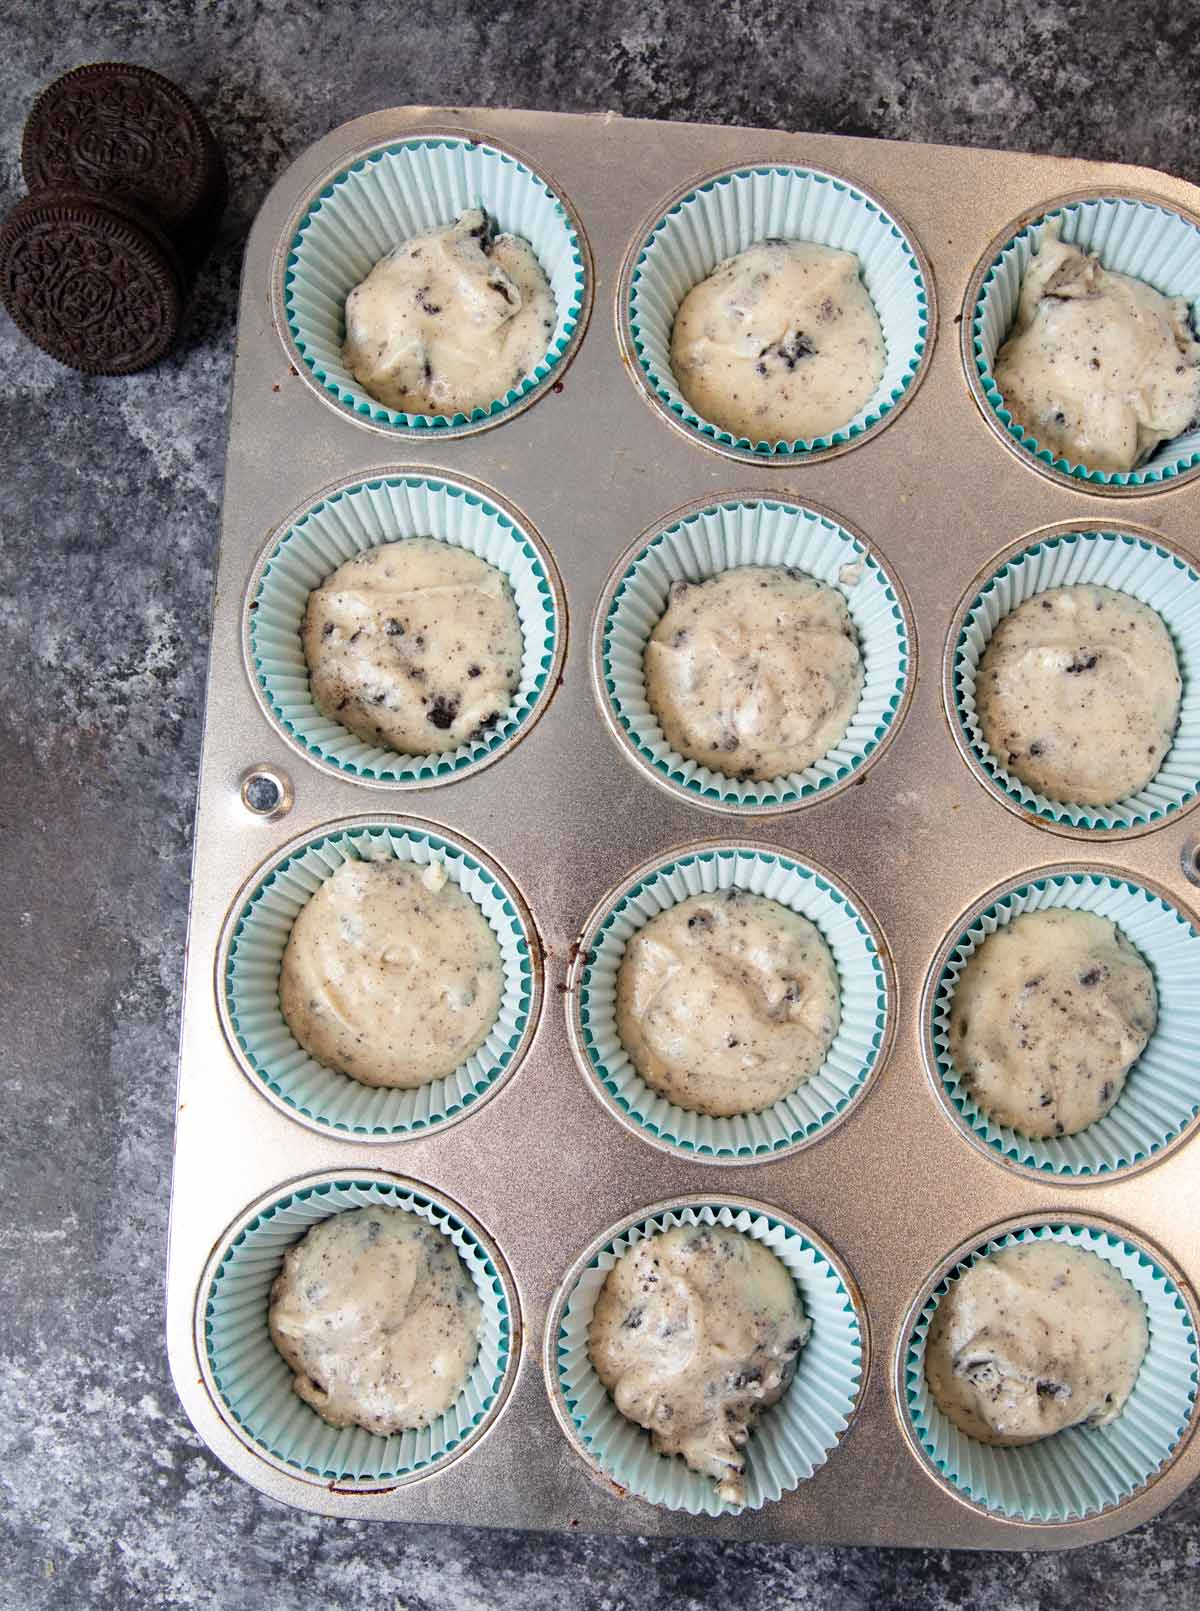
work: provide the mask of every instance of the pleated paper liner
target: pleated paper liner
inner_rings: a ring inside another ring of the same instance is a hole
[[[871,1077],[882,1064],[890,1035],[890,977],[879,932],[859,901],[823,871],[776,851],[740,845],[672,853],[636,873],[594,912],[579,942],[577,970],[566,998],[574,1053],[595,1095],[623,1123],[659,1147],[701,1162],[737,1164],[784,1156],[814,1141],[844,1116],[864,1095]],[[841,1023],[820,1070],[796,1090],[762,1112],[731,1117],[715,1117],[691,1112],[665,1099],[639,1075],[621,1041],[616,1022],[616,978],[630,938],[654,916],[691,896],[735,888],[777,901],[815,923],[837,963]]]
[[[621,301],[624,340],[634,363],[635,376],[669,417],[701,441],[741,457],[787,463],[859,443],[897,413],[912,396],[928,359],[933,339],[933,296],[931,276],[915,239],[878,199],[837,176],[801,166],[766,166],[723,171],[674,199],[645,234],[622,278]],[[870,399],[852,419],[826,435],[787,442],[750,441],[699,417],[683,396],[671,368],[670,342],[676,314],[685,296],[725,259],[768,237],[807,241],[855,253],[860,262],[862,279],[880,319],[886,352],[884,374]]]
[[[593,673],[601,708],[615,736],[655,782],[695,804],[732,812],[761,813],[790,810],[824,797],[857,777],[894,735],[908,702],[917,649],[910,612],[900,584],[868,540],[821,508],[779,499],[739,499],[677,510],[636,542],[618,563],[597,608],[593,629]],[[698,582],[737,566],[791,566],[841,591],[855,629],[864,667],[863,693],[845,735],[832,750],[803,771],[768,780],[738,780],[682,756],[669,745],[645,694],[644,656],[649,638],[667,608],[670,584],[678,580]]]
[[[983,782],[1008,806],[1078,836],[1141,833],[1194,805],[1200,795],[1200,576],[1186,560],[1149,535],[1120,530],[1091,530],[1051,527],[1008,554],[967,604],[953,633],[946,692],[950,716],[965,753]],[[1140,792],[1106,807],[1054,801],[1029,787],[1004,767],[984,739],[977,716],[975,694],[979,663],[998,624],[1027,600],[1050,589],[1081,584],[1101,586],[1125,593],[1154,609],[1166,625],[1178,657],[1183,687],[1177,731],[1158,773]]]
[[[919,1311],[903,1351],[899,1383],[902,1413],[908,1418],[916,1445],[933,1470],[971,1503],[991,1513],[1027,1523],[1064,1523],[1108,1511],[1142,1489],[1170,1459],[1195,1414],[1197,1359],[1195,1320],[1177,1285],[1148,1249],[1107,1229],[1081,1222],[1046,1221],[984,1240],[953,1267]],[[936,1308],[956,1279],[974,1263],[1006,1247],[1048,1238],[1098,1254],[1134,1286],[1145,1303],[1150,1333],[1149,1348],[1130,1397],[1119,1417],[1107,1427],[1074,1427],[1028,1446],[989,1447],[961,1432],[937,1407],[925,1381],[925,1343]]]
[[[968,921],[929,981],[923,1040],[935,1086],[953,1117],[998,1159],[1064,1183],[1100,1181],[1153,1159],[1192,1128],[1200,1109],[1200,992],[1200,936],[1187,917],[1155,891],[1129,879],[1088,870],[1052,870],[1001,892]],[[949,1030],[954,992],[964,967],[988,936],[1022,913],[1060,908],[1089,912],[1114,922],[1153,971],[1158,998],[1157,1025],[1115,1104],[1104,1117],[1078,1134],[1046,1139],[1031,1139],[991,1119],[977,1104],[950,1055]]]
[[[617,1227],[569,1274],[550,1315],[546,1341],[547,1378],[554,1407],[572,1441],[591,1465],[630,1493],[660,1506],[694,1515],[720,1516],[758,1509],[796,1488],[827,1461],[852,1420],[866,1376],[866,1336],[849,1276],[812,1232],[765,1206],[736,1199],[690,1200],[642,1211]],[[688,1469],[681,1457],[662,1456],[653,1449],[648,1433],[621,1415],[592,1367],[588,1341],[594,1307],[609,1270],[629,1246],[680,1225],[711,1225],[737,1230],[764,1244],[782,1260],[795,1280],[812,1332],[798,1357],[795,1376],[783,1398],[765,1414],[747,1444],[746,1501],[741,1508],[719,1498],[713,1481]]]
[[[396,474],[337,485],[297,515],[278,536],[272,538],[250,584],[245,649],[253,685],[268,717],[294,747],[319,766],[367,783],[406,789],[454,782],[488,765],[515,744],[541,715],[554,690],[566,638],[565,602],[554,562],[531,524],[472,482],[422,474]],[[522,631],[523,651],[519,685],[502,717],[489,731],[441,754],[407,755],[366,741],[320,710],[313,700],[302,638],[302,624],[309,593],[345,562],[382,544],[428,536],[466,550],[500,570],[509,580]]]
[[[259,1206],[242,1225],[231,1228],[208,1271],[199,1295],[198,1339],[209,1386],[222,1413],[248,1444],[274,1464],[314,1482],[374,1487],[392,1486],[427,1474],[465,1451],[496,1417],[514,1378],[521,1348],[515,1288],[498,1249],[478,1226],[449,1200],[414,1183],[367,1172],[302,1181]],[[453,1243],[471,1277],[482,1306],[479,1355],[458,1400],[429,1426],[384,1436],[357,1427],[333,1428],[293,1391],[291,1370],[272,1342],[268,1327],[270,1291],[286,1253],[312,1226],[338,1213],[371,1205],[402,1209],[426,1221]]]
[[[283,269],[282,312],[288,338],[305,374],[324,396],[362,423],[410,436],[434,437],[482,429],[514,413],[551,385],[581,336],[591,296],[589,259],[578,220],[563,196],[527,164],[492,141],[431,132],[369,150],[323,184],[296,222]],[[465,211],[483,207],[501,230],[528,241],[550,283],[558,317],[543,358],[520,384],[486,406],[452,416],[412,414],[388,408],[367,393],[342,362],[346,297],[382,257],[417,233],[452,224]]]
[[[1130,471],[1107,471],[1072,462],[1041,446],[1036,437],[1013,419],[992,375],[996,357],[1009,335],[1016,316],[1022,280],[1045,235],[1048,220],[1059,221],[1062,240],[1098,256],[1104,268],[1143,280],[1167,297],[1185,297],[1195,310],[1200,293],[1200,223],[1175,207],[1130,194],[1051,203],[1045,212],[1006,231],[982,274],[973,280],[964,312],[964,352],[969,380],[980,404],[1007,443],[1039,467],[1070,483],[1084,483],[1092,490],[1144,492],[1169,483],[1200,465],[1200,428],[1164,443],[1146,463]]]
[[[226,1034],[241,1066],[275,1103],[310,1127],[343,1133],[361,1141],[394,1141],[442,1127],[476,1109],[513,1073],[529,1045],[541,1005],[542,982],[538,948],[531,919],[516,888],[481,851],[456,835],[422,822],[394,819],[357,819],[318,830],[291,844],[260,872],[238,898],[223,935],[217,961],[217,995]],[[279,977],[283,954],[299,910],[344,861],[392,859],[423,866],[436,861],[482,911],[500,947],[504,977],[500,1010],[484,1044],[453,1073],[411,1090],[370,1086],[321,1064],[297,1043],[279,1008]]]

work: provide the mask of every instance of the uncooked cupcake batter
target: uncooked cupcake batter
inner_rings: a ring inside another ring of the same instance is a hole
[[[503,965],[498,943],[481,910],[436,861],[426,866],[388,859],[344,862],[300,909],[284,952],[279,988],[282,1013],[298,1042],[320,1062],[368,1084],[413,1089],[452,1072],[483,1044],[497,1016],[503,985]]]
[[[885,350],[878,314],[861,278],[856,255],[811,242],[771,238],[759,242],[723,262],[689,292],[678,309],[672,333],[671,364],[682,394],[701,418],[751,442],[793,441],[824,436],[849,422],[868,403],[884,372]]]
[[[1091,1251],[1050,1240],[1013,1246],[977,1259],[951,1286],[938,1305],[929,1333],[925,1362],[928,1386],[941,1411],[968,1436],[989,1444],[1026,1444],[1079,1424],[1102,1426],[1116,1420],[1133,1389],[1149,1340],[1144,1304],[1136,1290],[1110,1263]]]
[[[647,699],[669,743],[683,756],[737,779],[771,779],[807,769],[841,741],[860,702],[864,676],[856,632],[841,592],[796,570],[777,566],[741,566],[697,583],[673,582],[667,608],[647,644],[644,661]]]
[[[507,710],[520,681],[523,645],[519,616],[508,580],[499,570],[461,547],[427,537],[385,543],[342,565],[310,593],[301,629],[313,700],[323,713],[367,742],[408,754],[441,754],[492,730]]]
[[[410,413],[448,416],[487,407],[520,385],[546,355],[556,323],[556,305],[549,282],[528,242],[511,234],[496,234],[493,220],[480,209],[465,211],[453,225],[424,232],[401,243],[379,262],[347,298],[344,362],[365,390],[389,408]]]
[[[1076,1134],[1104,1116],[1120,1096],[1128,1074],[1155,1028],[1158,1001],[1153,976],[1144,959],[1112,922],[1092,912],[1053,908],[1019,915],[987,937],[962,969],[951,1003],[949,1042],[953,1062],[978,1104],[995,1121],[1034,1139]]]
[[[617,1027],[634,1066],[650,1086],[681,1107],[716,1117],[761,1111],[797,1088],[821,1067],[840,1022],[840,987],[833,955],[817,928],[807,919],[775,901],[732,888],[716,894],[690,897],[652,918],[629,940],[617,977]]]
[[[1195,339],[1186,298],[1168,298],[1142,280],[1104,269],[1098,259],[1059,239],[1059,220],[1048,220],[1040,248],[1025,271],[1013,330],[997,355],[993,378],[1013,419],[1056,455],[1096,470],[1128,471],[1151,456],[1162,442],[1188,431],[1200,412],[1200,346]]]
[[[1083,583],[1034,595],[998,623],[981,659],[976,682],[976,708],[985,743],[1004,768],[1047,798],[1085,805],[1107,805],[1138,793],[1156,775],[1174,738],[1182,687],[1176,652],[1167,629],[1156,612],[1129,595]]]
[[[381,1436],[429,1425],[458,1399],[478,1355],[481,1303],[469,1273],[449,1238],[413,1213],[398,1208],[372,1206],[340,1212],[314,1225],[287,1253],[271,1291],[269,1322],[272,1339],[294,1374],[294,1391],[333,1426],[357,1425]]]
[[[592,1363],[622,1415],[649,1431],[654,1450],[665,1455],[680,1454],[691,1469],[714,1480],[721,1498],[738,1505],[744,1501],[745,1446],[763,1412],[782,1398],[794,1374],[796,1357],[812,1332],[790,1272],[773,1252],[747,1235],[719,1227],[683,1226],[652,1236],[627,1251],[610,1270],[595,1306],[590,1335]]]

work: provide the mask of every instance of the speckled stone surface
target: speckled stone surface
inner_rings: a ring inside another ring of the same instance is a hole
[[[107,56],[146,63],[177,79],[201,101],[229,155],[234,201],[219,248],[203,272],[181,352],[149,375],[125,380],[84,380],[33,351],[1,314],[0,609],[5,697],[0,702],[0,1082],[5,1148],[0,1176],[0,1606],[345,1611],[655,1611],[707,1607],[1019,1611],[1200,1606],[1200,1487],[1151,1525],[1111,1544],[1061,1556],[960,1555],[626,1541],[348,1524],[288,1512],[227,1474],[193,1434],[169,1384],[162,1339],[162,1294],[177,1023],[193,806],[239,264],[247,224],[272,180],[302,147],[351,115],[407,101],[539,106],[1004,146],[1149,163],[1195,178],[1200,127],[1200,41],[1190,7],[1103,8],[1053,0],[807,4],[562,0],[553,8],[470,0],[401,8],[369,0],[0,0],[0,206],[20,194],[18,151],[23,115],[36,91],[63,69]]]

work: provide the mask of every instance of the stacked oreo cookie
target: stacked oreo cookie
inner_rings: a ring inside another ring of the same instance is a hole
[[[15,323],[37,345],[63,363],[90,374],[125,374],[146,368],[162,357],[176,341],[190,280],[212,240],[227,199],[227,177],[221,150],[199,110],[175,84],[146,68],[122,63],[100,63],[77,68],[52,83],[37,99],[25,124],[21,164],[30,195],[16,204],[0,228],[0,297]]]

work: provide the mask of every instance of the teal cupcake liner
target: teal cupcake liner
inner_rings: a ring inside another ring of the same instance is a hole
[[[520,1065],[536,1027],[543,995],[540,950],[530,915],[513,883],[480,850],[457,836],[422,822],[394,819],[356,819],[317,830],[288,846],[251,880],[235,902],[217,953],[217,997],[226,1036],[239,1064],[263,1093],[291,1117],[315,1129],[345,1134],[363,1142],[393,1142],[445,1127],[480,1107]],[[477,904],[495,935],[502,956],[503,990],[498,1015],[483,1045],[453,1073],[411,1090],[370,1086],[321,1064],[297,1043],[281,1012],[278,975],[295,918],[308,900],[344,861],[393,859],[421,866],[434,862]]]
[[[761,814],[795,809],[829,795],[854,780],[892,739],[906,708],[914,678],[917,645],[911,614],[899,582],[865,538],[824,510],[785,499],[745,499],[685,507],[639,538],[618,563],[598,604],[593,626],[593,677],[601,710],[615,736],[655,782],[692,803],[723,811]],[[806,770],[772,779],[739,781],[686,758],[669,745],[645,695],[644,655],[650,636],[667,607],[672,581],[697,582],[741,565],[791,566],[841,591],[857,633],[864,666],[864,685],[859,705],[841,742]]]
[[[1200,221],[1166,203],[1129,194],[1052,202],[1044,212],[1010,226],[991,249],[968,289],[963,318],[963,351],[968,380],[985,417],[1005,442],[1035,468],[1070,484],[1084,483],[1090,491],[1143,494],[1188,476],[1200,465],[1200,428],[1163,444],[1147,463],[1130,471],[1100,471],[1055,455],[1013,419],[995,382],[992,366],[1015,321],[1022,280],[1044,237],[1048,221],[1058,221],[1062,240],[1098,256],[1104,268],[1143,280],[1168,297],[1187,297],[1195,319],[1200,293]]]
[[[934,1085],[955,1122],[996,1160],[1067,1184],[1099,1182],[1149,1162],[1191,1131],[1200,1112],[1200,1067],[1195,1054],[1200,1041],[1200,935],[1186,916],[1155,890],[1133,881],[1092,871],[1052,870],[994,894],[970,916],[931,969],[922,1017],[925,1058]],[[1022,913],[1061,908],[1091,912],[1114,923],[1151,967],[1158,995],[1158,1021],[1118,1100],[1101,1120],[1073,1136],[1035,1140],[993,1120],[978,1107],[950,1054],[949,1032],[953,998],[962,970],[987,937]]]
[[[495,761],[532,727],[552,697],[566,645],[566,611],[561,583],[550,554],[528,521],[473,482],[425,474],[396,474],[338,484],[298,513],[269,542],[249,584],[244,649],[251,681],[265,713],[289,744],[317,766],[364,783],[401,789],[424,788],[461,780]],[[367,742],[318,709],[313,699],[302,639],[302,625],[309,594],[341,565],[375,546],[426,536],[469,551],[502,572],[510,583],[524,639],[520,682],[506,711],[490,731],[440,755],[407,755]]]
[[[1172,1457],[1195,1417],[1197,1376],[1196,1321],[1179,1287],[1148,1249],[1099,1225],[1052,1222],[1033,1223],[1018,1231],[994,1235],[958,1257],[909,1321],[901,1350],[897,1385],[902,1416],[924,1461],[939,1478],[975,1507],[1011,1520],[1037,1524],[1068,1523],[1112,1509],[1147,1485]],[[962,1433],[936,1406],[925,1379],[925,1345],[938,1304],[965,1270],[998,1250],[1023,1243],[1050,1239],[1099,1254],[1136,1288],[1146,1306],[1150,1335],[1149,1348],[1132,1393],[1119,1418],[1106,1427],[1074,1427],[1034,1444],[1011,1447],[988,1446]]]
[[[693,1198],[638,1211],[595,1243],[568,1274],[551,1309],[546,1334],[546,1376],[553,1406],[567,1436],[589,1465],[633,1495],[672,1510],[713,1517],[759,1509],[798,1487],[825,1463],[848,1428],[860,1399],[867,1372],[867,1331],[853,1282],[833,1253],[811,1231],[763,1205],[739,1199],[708,1200]],[[640,1241],[681,1225],[719,1226],[745,1233],[770,1248],[793,1274],[812,1332],[797,1359],[795,1376],[783,1398],[765,1414],[747,1445],[746,1502],[740,1507],[720,1498],[712,1481],[688,1469],[682,1459],[656,1453],[646,1432],[620,1414],[594,1370],[588,1346],[594,1307],[608,1273],[623,1253]]]
[[[279,320],[286,346],[317,393],[359,423],[411,437],[461,435],[489,427],[528,405],[558,378],[582,336],[591,300],[591,264],[580,223],[562,194],[521,159],[492,140],[432,131],[368,150],[324,181],[290,227],[283,257]],[[558,317],[544,357],[520,385],[486,406],[452,416],[405,413],[387,407],[366,393],[342,362],[345,299],[376,263],[400,243],[422,231],[451,224],[463,211],[484,207],[500,230],[528,240],[550,283]]]
[[[1031,542],[1012,550],[974,593],[952,630],[945,696],[953,729],[968,762],[993,793],[1023,816],[1035,815],[1047,826],[1082,837],[1127,835],[1146,831],[1191,807],[1200,799],[1200,574],[1183,558],[1148,536],[1126,531],[1049,528]],[[1177,733],[1158,773],[1142,791],[1106,807],[1085,806],[1052,800],[1029,787],[1003,766],[985,742],[976,713],[975,692],[979,663],[999,622],[1027,600],[1047,590],[1079,584],[1103,586],[1130,595],[1158,612],[1170,634],[1179,660],[1183,689]]]
[[[622,338],[638,381],[668,418],[707,445],[756,462],[793,463],[859,444],[897,414],[915,392],[931,353],[934,324],[933,278],[912,233],[871,194],[831,174],[803,166],[766,166],[722,171],[674,198],[633,248],[622,277],[619,305]],[[768,237],[809,241],[854,253],[860,259],[862,279],[879,315],[886,351],[884,375],[868,403],[846,424],[825,436],[776,443],[737,437],[695,413],[680,392],[671,368],[670,341],[677,310],[688,292],[725,259]]]
[[[894,990],[883,938],[861,902],[820,869],[773,850],[738,844],[671,854],[637,871],[595,910],[581,934],[566,999],[569,1032],[575,1057],[594,1094],[623,1124],[659,1148],[704,1163],[735,1165],[785,1156],[814,1142],[857,1105],[884,1059],[891,1036],[891,1000]],[[616,979],[630,938],[653,917],[690,896],[715,893],[732,887],[780,902],[814,923],[834,955],[840,990],[840,1026],[820,1070],[796,1090],[760,1113],[719,1118],[691,1112],[665,1099],[639,1075],[621,1041],[616,1022]]]
[[[265,1199],[224,1236],[200,1287],[197,1317],[198,1349],[207,1385],[222,1416],[243,1441],[271,1463],[305,1480],[362,1488],[390,1487],[427,1475],[465,1452],[497,1417],[516,1373],[520,1352],[520,1325],[515,1286],[497,1247],[474,1221],[446,1198],[416,1183],[367,1172],[353,1176],[318,1176]],[[290,1369],[272,1341],[268,1326],[270,1292],[286,1253],[312,1226],[343,1211],[373,1206],[404,1209],[427,1222],[452,1242],[470,1275],[482,1306],[479,1355],[458,1400],[429,1426],[384,1436],[356,1427],[337,1428],[326,1423],[293,1389]]]

